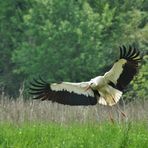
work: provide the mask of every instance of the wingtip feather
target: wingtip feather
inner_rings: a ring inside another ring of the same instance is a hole
[[[45,95],[48,91],[50,86],[46,81],[41,78],[41,77],[40,75],[38,80],[34,78],[32,83],[31,81],[30,84],[29,90],[30,90],[29,94],[34,95],[36,96],[32,99],[42,99],[47,95]]]
[[[141,60],[140,56],[140,52],[137,48],[133,47],[130,45],[129,46],[128,51],[124,45],[123,46],[118,48],[120,48],[120,59],[123,58],[129,60],[137,61],[137,62]]]
[[[126,55],[126,48],[123,44],[122,48],[123,50],[123,57],[127,56]]]
[[[123,54],[122,47],[121,46],[119,47],[120,51],[120,58],[122,58]]]

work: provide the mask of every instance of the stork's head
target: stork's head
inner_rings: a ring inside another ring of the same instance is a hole
[[[90,81],[89,86],[89,87],[93,88],[92,89],[96,87],[97,85],[94,81]]]
[[[90,89],[94,89],[94,90],[99,86],[100,78],[101,77],[97,77],[95,78],[90,80],[89,83],[88,88],[87,86],[86,90]]]

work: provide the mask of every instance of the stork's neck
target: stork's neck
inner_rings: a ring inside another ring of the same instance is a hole
[[[105,81],[103,76],[100,76],[96,77],[93,79],[94,83],[95,84],[93,88],[96,89],[98,89],[104,86],[105,85]]]

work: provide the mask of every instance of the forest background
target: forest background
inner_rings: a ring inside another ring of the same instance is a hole
[[[5,95],[15,98],[20,94],[19,90],[23,85],[27,91],[29,83],[34,77],[38,77],[40,75],[50,82],[63,81],[71,81],[76,82],[89,80],[91,78],[103,74],[108,70],[119,55],[119,46],[124,45],[128,48],[129,45],[134,46],[140,50],[143,57],[140,67],[138,75],[127,89],[129,93],[126,93],[124,98],[128,100],[135,99],[148,99],[148,42],[148,1],[144,0],[102,0],[68,0],[43,0],[7,0],[1,1],[0,10],[0,53],[1,57],[0,62],[0,93],[5,93]]]

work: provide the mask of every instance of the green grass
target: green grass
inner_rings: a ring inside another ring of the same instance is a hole
[[[148,129],[147,124],[141,123],[124,124],[120,125],[116,124],[89,124],[85,125],[75,124],[68,125],[48,124],[47,123],[43,124],[32,123],[32,124],[15,125],[9,124],[0,124],[0,147],[5,148],[61,148],[144,148],[148,147]]]

